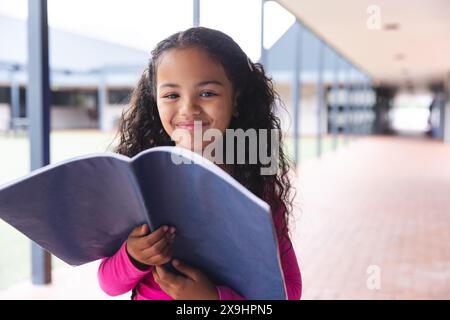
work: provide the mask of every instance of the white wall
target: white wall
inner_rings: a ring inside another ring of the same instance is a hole
[[[87,109],[81,107],[69,106],[51,106],[51,124],[52,130],[69,129],[95,129],[99,128],[98,121],[90,118]],[[105,109],[104,117],[105,130],[115,130],[119,119],[120,119],[124,105],[107,105]],[[0,104],[0,131],[5,131],[9,129],[9,126],[11,114],[9,104]]]
[[[117,127],[118,122],[122,114],[123,109],[124,111],[124,106],[122,105],[107,105],[104,112],[104,123],[103,127],[105,131],[115,130]]]
[[[80,107],[68,106],[51,106],[51,124],[52,130],[56,129],[68,129],[91,128],[97,128],[98,126],[97,121],[90,118],[88,114],[88,110]]]
[[[0,131],[6,131],[8,128],[9,130],[10,112],[10,106],[7,104],[0,104]]]
[[[444,141],[449,144],[450,144],[450,101],[448,101],[445,107],[445,116],[444,137]]]
[[[84,128],[98,128],[97,121],[89,118],[88,114],[86,109],[73,107],[52,106],[51,111],[51,125],[52,129],[61,129]],[[5,131],[9,129],[10,117],[11,117],[10,106],[7,104],[0,104],[0,131]]]

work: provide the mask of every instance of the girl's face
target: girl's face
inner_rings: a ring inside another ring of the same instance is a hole
[[[218,129],[223,134],[228,127],[230,123],[234,108],[234,96],[232,84],[227,77],[225,71],[221,65],[210,58],[206,52],[198,48],[172,49],[163,54],[157,63],[156,82],[158,111],[164,128],[167,133],[175,142],[177,146],[194,150],[194,121],[201,121],[201,127],[203,132],[208,129]],[[206,140],[202,145],[202,150],[211,142]]]

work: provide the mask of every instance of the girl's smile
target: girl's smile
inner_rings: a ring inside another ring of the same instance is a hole
[[[180,121],[175,123],[175,128],[179,129],[183,129],[191,131],[194,131],[196,125],[200,130],[201,128],[203,131],[209,128],[211,122],[199,120],[186,120],[184,121]]]

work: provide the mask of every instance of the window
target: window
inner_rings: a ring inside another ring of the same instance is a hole
[[[108,92],[108,104],[115,105],[125,105],[129,103],[131,97],[132,89],[109,89]]]
[[[7,103],[8,105],[10,102],[10,88],[8,87],[0,87],[0,103],[3,104]]]
[[[52,105],[58,106],[77,107],[92,108],[97,105],[97,90],[91,90],[75,89],[73,90],[65,89],[63,90],[52,91]]]

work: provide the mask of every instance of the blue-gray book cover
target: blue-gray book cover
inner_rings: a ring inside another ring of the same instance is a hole
[[[286,299],[286,290],[281,266],[276,233],[268,204],[258,198],[224,171],[210,161],[194,152],[176,147],[156,147],[144,151],[132,158],[109,152],[76,157],[60,163],[49,165],[0,187],[0,217],[43,248],[70,265],[76,266],[114,255],[134,227],[147,223],[152,231],[164,224],[176,226],[177,236],[173,249],[173,257],[198,267],[216,283],[226,285],[248,299]]]

